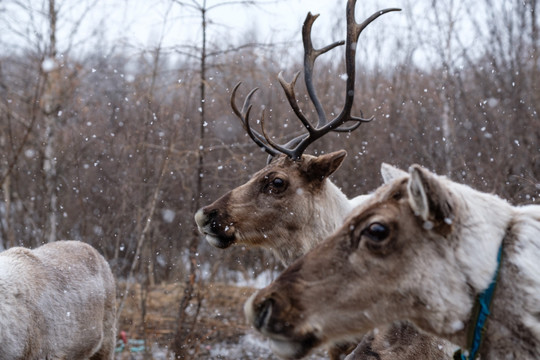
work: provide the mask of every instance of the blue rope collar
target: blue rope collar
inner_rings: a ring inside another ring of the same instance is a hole
[[[487,318],[490,313],[490,307],[494,294],[498,278],[503,250],[502,252],[503,246],[501,242],[497,257],[497,266],[492,281],[487,289],[478,295],[476,301],[475,306],[473,309],[473,313],[476,318],[476,324],[472,332],[469,332],[468,341],[468,347],[469,351],[462,351],[462,349],[457,350],[454,354],[454,360],[473,360],[477,358],[479,349],[484,337],[485,329],[485,325]]]

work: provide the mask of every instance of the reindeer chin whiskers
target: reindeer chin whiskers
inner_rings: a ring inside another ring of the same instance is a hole
[[[229,247],[231,244],[232,243],[227,243],[222,241],[222,240],[215,236],[209,234],[205,234],[207,235],[205,236],[208,243],[214,247],[222,249]]]

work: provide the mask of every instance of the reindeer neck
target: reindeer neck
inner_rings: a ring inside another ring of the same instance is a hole
[[[271,250],[282,262],[286,267],[306,253],[338,229],[355,206],[358,200],[349,200],[346,196],[337,186],[327,179],[324,184],[321,192],[316,195],[313,201],[312,215],[307,223],[303,227],[302,231],[295,235],[295,239],[288,239],[287,246],[273,246]]]
[[[455,211],[460,214],[455,225],[455,239],[450,240],[457,245],[454,256],[460,264],[468,283],[476,295],[482,292],[491,284],[497,265],[497,255],[501,244],[506,235],[514,214],[513,207],[504,200],[489,194],[482,193],[460,184],[453,184],[460,187],[455,193],[458,198],[457,204],[461,207]],[[464,206],[459,204],[468,204]]]
[[[497,266],[491,282],[487,289],[478,294],[475,303],[470,321],[469,320],[468,331],[467,348],[457,350],[454,355],[454,358],[461,360],[476,359],[479,353],[479,351],[484,342],[486,321],[487,321],[490,314],[492,303],[499,278],[501,261],[503,252],[503,243],[500,244],[497,259]]]
[[[540,308],[540,280],[537,262],[540,255],[540,248],[538,244],[538,235],[540,231],[540,207],[532,207],[515,208],[514,215],[508,227],[503,241],[503,249],[504,253],[499,276],[490,314],[487,321],[484,344],[480,350],[482,359],[497,359],[510,358],[515,359],[540,358],[540,319],[537,315]]]
[[[448,239],[451,248],[449,256],[454,258],[461,274],[455,274],[462,278],[469,289],[470,297],[468,302],[461,299],[448,297],[446,303],[451,305],[443,311],[449,315],[445,317],[446,323],[443,327],[443,335],[466,350],[471,345],[470,337],[473,332],[477,322],[475,310],[476,304],[493,282],[500,265],[498,256],[511,225],[514,213],[512,206],[505,201],[492,195],[479,192],[465,185],[452,183],[456,218],[452,220],[453,230]],[[502,288],[505,285],[498,284],[496,293],[491,301],[495,304]],[[487,321],[492,322],[491,314]],[[487,331],[485,337],[489,337]],[[504,248],[505,254],[508,249]]]
[[[363,195],[350,199],[331,181],[328,178],[325,183],[323,194],[322,196],[325,200],[320,203],[328,205],[325,212],[327,214],[329,219],[337,219],[339,224],[338,227],[343,223],[345,219],[356,206],[360,203],[360,199],[367,196]],[[337,228],[337,227],[331,231],[334,232]],[[328,214],[332,210],[332,215]]]
[[[327,179],[324,184],[323,189],[313,202],[313,212],[309,226],[310,231],[304,232],[304,238],[302,242],[302,254],[305,254],[337,230],[343,223],[345,219],[350,213],[354,207],[346,196],[337,186]]]

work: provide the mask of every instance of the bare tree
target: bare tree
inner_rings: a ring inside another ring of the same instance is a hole
[[[36,118],[42,121],[43,130],[41,143],[44,144],[43,153],[43,163],[42,167],[46,197],[45,206],[48,218],[45,237],[48,242],[55,241],[57,237],[58,213],[58,204],[57,185],[58,181],[56,144],[57,130],[63,105],[76,85],[77,66],[71,66],[67,61],[69,53],[81,23],[91,8],[95,5],[96,1],[87,4],[79,18],[73,19],[70,35],[63,47],[62,54],[59,53],[58,37],[58,26],[60,14],[62,7],[54,0],[48,0],[41,3],[41,9],[31,2],[19,1],[14,1],[13,5],[20,11],[26,14],[30,22],[22,25],[8,22],[8,28],[15,37],[23,41],[22,48],[27,47],[28,51],[33,51],[36,56],[39,76],[36,85],[35,95],[41,114],[34,114],[27,131],[32,129]],[[5,175],[7,176],[18,159],[19,152],[17,152]],[[27,139],[25,135],[25,140],[19,148],[21,151]],[[39,27],[44,24],[44,31]]]
[[[205,0],[184,1],[172,0],[177,4],[191,10],[199,17],[202,36],[198,45],[189,45],[190,52],[186,52],[186,47],[180,48],[180,52],[196,59],[199,64],[199,87],[198,110],[199,114],[198,135],[199,144],[196,149],[195,187],[193,193],[190,212],[193,213],[202,206],[200,200],[202,195],[205,164],[205,144],[206,128],[209,120],[206,113],[207,101],[207,90],[208,52],[207,48],[208,44],[207,33],[209,24],[208,13],[225,6],[240,5],[244,6],[255,5],[256,1],[249,0],[217,2],[211,5]],[[199,293],[195,293],[195,283],[202,281],[197,278],[197,254],[200,236],[196,227],[193,223],[191,229],[192,234],[187,246],[189,262],[189,274],[186,279],[183,297],[180,302],[178,316],[178,327],[171,347],[177,358],[186,358],[186,329],[182,328],[188,326],[187,332],[189,333],[189,327],[193,327],[196,323],[197,311],[192,321],[187,319],[188,315],[186,310],[194,297],[198,299],[199,307],[201,299]],[[214,56],[219,55],[221,51],[217,50],[210,55]]]

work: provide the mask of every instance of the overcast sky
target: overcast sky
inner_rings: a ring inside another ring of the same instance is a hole
[[[346,1],[328,0],[284,0],[276,2],[261,1],[259,6],[231,5],[219,6],[209,11],[208,16],[210,22],[209,33],[215,35],[216,31],[225,36],[242,36],[244,31],[251,31],[255,28],[258,33],[260,40],[264,42],[288,40],[295,37],[300,38],[300,29],[307,13],[322,14],[316,24],[318,31],[328,31],[335,22],[336,17],[344,17]],[[200,18],[196,12],[188,8],[175,5],[169,10],[170,2],[161,0],[146,1],[142,0],[129,0],[129,6],[124,7],[125,11],[111,11],[115,18],[122,19],[124,26],[119,35],[127,37],[133,37],[143,44],[149,45],[157,39],[165,29],[165,43],[178,43],[179,39],[187,39],[200,35]],[[359,16],[367,16],[383,7],[398,7],[398,0],[387,0],[382,6],[379,1],[369,0],[357,4]],[[224,0],[207,0],[208,8]],[[189,4],[193,0],[183,0]],[[204,0],[196,0],[200,3]]]
[[[140,48],[151,48],[160,41],[164,47],[191,42],[201,36],[200,14],[186,6],[181,6],[168,0],[56,0],[57,6],[60,10],[58,31],[59,49],[73,33],[73,29],[78,28],[74,42],[79,45],[92,42],[86,40],[96,38],[96,32],[100,32],[110,44],[128,43]],[[308,11],[321,14],[313,29],[313,37],[332,37],[331,31],[338,17],[344,17],[346,1],[328,0],[284,0],[280,1],[262,0],[258,6],[249,6],[236,4],[214,7],[208,14],[209,25],[207,33],[210,40],[214,40],[224,37],[224,43],[241,43],[247,32],[256,32],[259,42],[301,41],[300,33],[302,24]],[[20,46],[22,36],[32,37],[38,34],[46,34],[46,24],[43,14],[47,11],[47,0],[22,0],[18,2],[21,6],[10,0],[0,1],[0,27],[0,41],[5,45]],[[385,7],[397,7],[399,0],[389,0],[383,1],[370,0],[358,2],[357,11],[359,19]],[[211,8],[218,3],[238,1],[207,0],[207,7]],[[180,0],[188,4],[201,3],[205,0]],[[78,20],[86,8],[90,8],[83,20],[78,25]]]
[[[201,14],[188,6],[180,6],[179,1],[189,5],[201,4],[204,0],[103,0],[55,0],[60,13],[58,23],[58,49],[61,54],[71,41],[70,54],[74,56],[89,51],[96,53],[95,46],[104,52],[113,47],[128,56],[135,56],[145,50],[151,50],[160,42],[163,48],[200,44],[201,31]],[[256,40],[262,43],[290,42],[290,49],[302,52],[301,37],[301,27],[308,11],[320,14],[312,30],[315,48],[345,38],[345,0],[257,0],[257,6],[246,6],[235,0],[206,0],[207,7],[212,9],[208,12],[207,35],[211,48],[240,45]],[[476,2],[471,0],[449,0],[433,3],[429,0],[364,0],[357,3],[357,21],[361,21],[379,9],[401,7],[403,12],[387,14],[367,28],[361,38],[363,48],[373,49],[396,48],[396,42],[418,42],[425,47],[416,49],[413,60],[418,64],[440,63],[440,45],[444,46],[446,29],[453,29],[452,46],[474,50],[474,41],[469,20],[473,17],[478,20],[485,12],[480,8],[474,9]],[[46,44],[47,28],[46,14],[49,0],[0,0],[0,46],[13,49],[24,47],[36,48],[36,43]],[[379,53],[375,61],[393,60],[395,54]],[[434,5],[439,9],[441,18],[436,18],[433,13]],[[414,26],[416,33],[410,32],[408,26]],[[215,8],[215,4],[233,3]],[[444,24],[446,15],[452,18]],[[343,22],[336,28],[339,18]],[[88,10],[80,23],[81,15]]]

